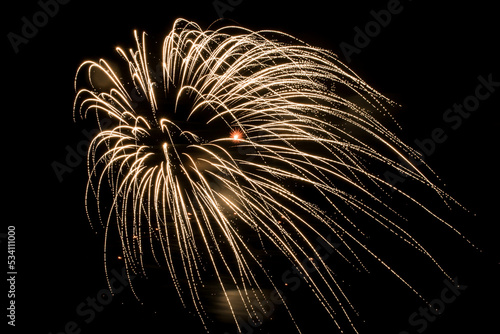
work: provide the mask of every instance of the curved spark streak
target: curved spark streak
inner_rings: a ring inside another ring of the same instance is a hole
[[[411,160],[419,161],[419,155],[384,126],[378,119],[389,115],[385,107],[394,104],[366,83],[328,51],[310,46],[278,30],[256,32],[233,26],[204,31],[194,23],[179,18],[164,41],[161,56],[162,78],[153,77],[150,72],[151,58],[146,48],[146,34],[134,32],[136,49],[116,49],[128,66],[129,78],[120,77],[105,60],[83,62],[76,72],[74,114],[86,118],[94,110],[100,129],[89,147],[86,207],[90,219],[90,193],[96,198],[99,221],[105,228],[105,247],[108,247],[108,233],[114,222],[119,234],[126,267],[129,273],[145,273],[146,243],[155,262],[160,265],[157,244],[183,304],[187,306],[182,281],[187,282],[190,299],[203,324],[207,326],[202,299],[204,276],[208,264],[221,289],[238,329],[239,325],[228,290],[235,288],[250,317],[256,315],[256,309],[251,296],[257,294],[261,304],[264,299],[264,286],[254,268],[258,267],[269,284],[279,292],[277,284],[247,239],[253,237],[263,246],[268,242],[301,271],[316,296],[338,328],[343,330],[338,318],[344,317],[353,331],[357,333],[354,318],[357,312],[326,262],[322,259],[313,242],[317,238],[330,245],[338,256],[358,270],[369,270],[355,249],[360,248],[384,267],[420,298],[425,298],[385,260],[377,256],[363,241],[365,235],[354,220],[360,213],[399,238],[429,259],[447,278],[452,279],[424,247],[397,223],[403,217],[382,198],[390,190],[413,203],[460,235],[458,231],[411,196],[387,182],[370,165],[381,165],[428,187],[446,201],[456,202],[429,179]],[[315,193],[327,203],[327,207],[321,207],[306,198],[296,185]],[[80,74],[85,68],[89,88],[77,89]],[[111,196],[112,204],[105,217],[101,196]],[[311,258],[316,271],[311,274],[303,264],[302,258]],[[112,119],[113,129],[101,129],[101,117]],[[333,234],[342,247],[334,247],[324,234]],[[299,327],[288,305],[283,303],[298,331]],[[254,236],[244,235],[241,231],[246,225]],[[145,99],[133,101],[134,90]],[[198,121],[205,129],[189,128]],[[222,131],[206,137],[211,128]],[[354,103],[352,97],[359,99],[361,103]]]

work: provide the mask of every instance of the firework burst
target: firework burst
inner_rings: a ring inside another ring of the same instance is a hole
[[[250,317],[255,316],[258,302],[264,300],[264,287],[281,288],[264,263],[267,252],[278,252],[301,271],[311,290],[340,330],[341,317],[355,333],[355,309],[344,292],[335,274],[318,253],[314,239],[330,245],[338,257],[360,270],[367,270],[361,253],[373,258],[416,294],[423,298],[412,285],[366,245],[358,220],[368,219],[413,248],[427,258],[451,279],[423,246],[404,230],[400,222],[404,219],[385,199],[396,195],[422,209],[457,233],[455,229],[409,195],[388,183],[379,171],[394,171],[430,189],[446,201],[452,200],[415,165],[420,156],[383,125],[381,120],[392,121],[387,109],[394,104],[366,83],[329,51],[310,46],[282,32],[272,31],[256,32],[233,26],[204,31],[195,23],[179,19],[164,40],[161,54],[153,55],[146,49],[147,35],[135,33],[135,49],[116,49],[126,65],[122,73],[104,60],[84,62],[78,70],[76,81],[75,118],[96,115],[98,124],[104,118],[112,119],[113,127],[100,130],[90,145],[88,159],[87,211],[92,219],[91,203],[96,203],[97,216],[105,231],[106,248],[111,230],[117,231],[127,270],[131,273],[145,273],[146,255],[167,268],[181,300],[195,308],[203,324],[207,324],[202,290],[207,276],[215,280],[237,326],[235,300],[242,304]],[[304,258],[313,258],[314,273],[304,267]],[[152,70],[154,62],[161,64],[159,73]],[[285,302],[292,323],[297,323]],[[79,87],[84,80],[87,88]]]

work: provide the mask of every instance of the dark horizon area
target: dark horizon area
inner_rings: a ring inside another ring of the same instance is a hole
[[[386,248],[391,238],[382,237],[374,246],[390,260],[403,265],[399,268],[431,300],[444,307],[441,315],[426,314],[425,305],[384,269],[369,261],[371,274],[357,273],[334,257],[328,260],[360,315],[355,321],[360,333],[414,334],[419,333],[486,333],[498,328],[499,269],[500,257],[498,238],[498,168],[496,164],[499,120],[500,82],[497,9],[491,2],[439,4],[428,1],[352,1],[348,3],[230,0],[191,2],[120,2],[34,0],[7,4],[4,44],[7,89],[4,128],[8,139],[4,156],[8,196],[5,221],[0,232],[1,249],[6,262],[7,226],[16,226],[16,327],[7,326],[7,333],[25,333],[31,329],[43,334],[78,333],[204,333],[196,314],[184,309],[164,268],[150,267],[150,278],[134,277],[133,282],[141,301],[136,300],[122,272],[123,261],[110,251],[110,276],[118,293],[108,301],[104,263],[102,227],[93,229],[86,216],[84,199],[87,176],[85,149],[96,128],[91,120],[73,122],[74,79],[77,68],[83,61],[104,58],[122,66],[116,47],[135,47],[133,30],[147,31],[150,52],[161,52],[161,44],[176,18],[186,18],[206,29],[223,14],[224,20],[254,30],[281,30],[309,44],[331,50],[366,82],[399,105],[390,110],[401,129],[387,116],[387,124],[402,140],[423,152],[425,162],[435,171],[446,191],[467,209],[452,205],[450,211],[437,195],[431,199],[427,193],[417,193],[483,252],[478,251],[459,236],[428,216],[410,208],[398,208],[410,218],[408,226],[461,286],[453,286],[428,263],[402,250]],[[288,263],[270,258],[278,282],[283,284],[283,294],[295,312],[304,334],[321,332],[336,333],[335,324],[308,293],[307,284],[298,278]],[[293,333],[284,308],[277,305],[263,326],[245,327],[244,333]],[[214,322],[211,334],[236,334],[236,328]],[[411,183],[397,177],[392,180],[411,192]],[[5,295],[2,301],[5,310],[9,301]]]

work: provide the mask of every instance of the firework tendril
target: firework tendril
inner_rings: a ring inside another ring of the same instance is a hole
[[[105,232],[105,251],[112,231],[117,231],[123,259],[129,274],[146,274],[146,259],[151,256],[158,265],[166,267],[182,302],[195,308],[203,324],[207,327],[207,312],[203,302],[204,282],[208,277],[215,280],[238,327],[232,291],[251,317],[258,307],[254,300],[264,300],[264,285],[280,291],[282,287],[264,264],[267,252],[278,252],[301,272],[311,290],[339,329],[345,328],[339,319],[356,333],[355,308],[346,295],[335,273],[317,252],[316,239],[331,246],[338,258],[361,271],[368,270],[361,253],[377,261],[419,297],[424,298],[411,284],[365,244],[365,236],[357,221],[366,218],[428,258],[446,277],[451,278],[423,246],[402,227],[404,216],[389,204],[391,196],[397,196],[416,206],[460,235],[458,231],[410,195],[386,181],[382,172],[393,171],[432,191],[446,202],[454,201],[429,178],[434,174],[419,160],[421,156],[381,123],[387,121],[396,124],[387,110],[395,104],[366,83],[329,51],[312,46],[279,31],[252,31],[235,25],[204,31],[194,22],[178,19],[163,42],[161,54],[152,54],[146,47],[147,35],[134,32],[136,49],[115,49],[126,65],[117,68],[105,60],[83,62],[78,69],[75,81],[74,119],[95,117],[98,124],[106,117],[113,125],[98,132],[89,146],[86,206],[89,219],[98,219]],[[285,300],[283,305],[300,333],[300,327]],[[314,259],[314,273],[304,267],[304,258]],[[156,75],[151,66],[161,64],[161,75]]]

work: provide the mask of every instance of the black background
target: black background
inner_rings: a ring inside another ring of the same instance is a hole
[[[73,123],[72,111],[74,74],[79,64],[86,59],[110,58],[118,60],[114,52],[115,46],[133,47],[132,29],[144,30],[159,41],[169,31],[176,17],[193,20],[206,27],[219,17],[212,1],[186,2],[160,1],[73,1],[60,6],[57,13],[15,54],[7,36],[10,31],[20,35],[24,16],[30,19],[41,8],[35,0],[4,4],[4,88],[2,169],[4,182],[3,225],[15,225],[17,233],[17,332],[60,333],[69,321],[77,321],[82,333],[203,333],[196,319],[183,310],[174,294],[157,303],[141,305],[126,291],[119,295],[88,325],[75,312],[77,306],[106,286],[102,261],[102,236],[94,234],[86,218],[84,209],[85,163],[80,164],[60,182],[51,166],[54,161],[64,163],[68,146],[74,148],[85,138],[82,125]],[[444,111],[474,92],[480,74],[500,82],[497,9],[487,1],[436,3],[429,1],[402,1],[403,10],[358,54],[353,55],[350,65],[362,78],[403,107],[393,113],[404,130],[398,133],[407,142],[429,137],[432,130],[441,126],[448,136],[426,160],[446,184],[446,190],[475,214],[452,213],[452,223],[484,250],[481,254],[425,221],[417,221],[416,233],[426,239],[431,248],[467,289],[426,329],[425,333],[456,333],[470,329],[475,333],[498,332],[498,209],[498,165],[499,89],[454,131],[442,119]],[[388,1],[323,2],[319,1],[243,1],[224,16],[248,28],[283,30],[311,44],[332,50],[345,60],[339,47],[341,42],[353,43],[355,26],[362,28],[372,19],[370,11],[386,8]],[[371,277],[354,277],[348,293],[352,294],[364,321],[359,326],[361,333],[397,333],[411,328],[407,317],[422,305],[385,276]],[[310,333],[335,332],[333,324],[324,320],[324,313],[303,312]],[[441,278],[422,269],[417,271],[431,298],[438,297],[444,286]],[[277,323],[265,328],[265,332],[277,333],[287,326]],[[289,293],[299,305],[301,294]]]

